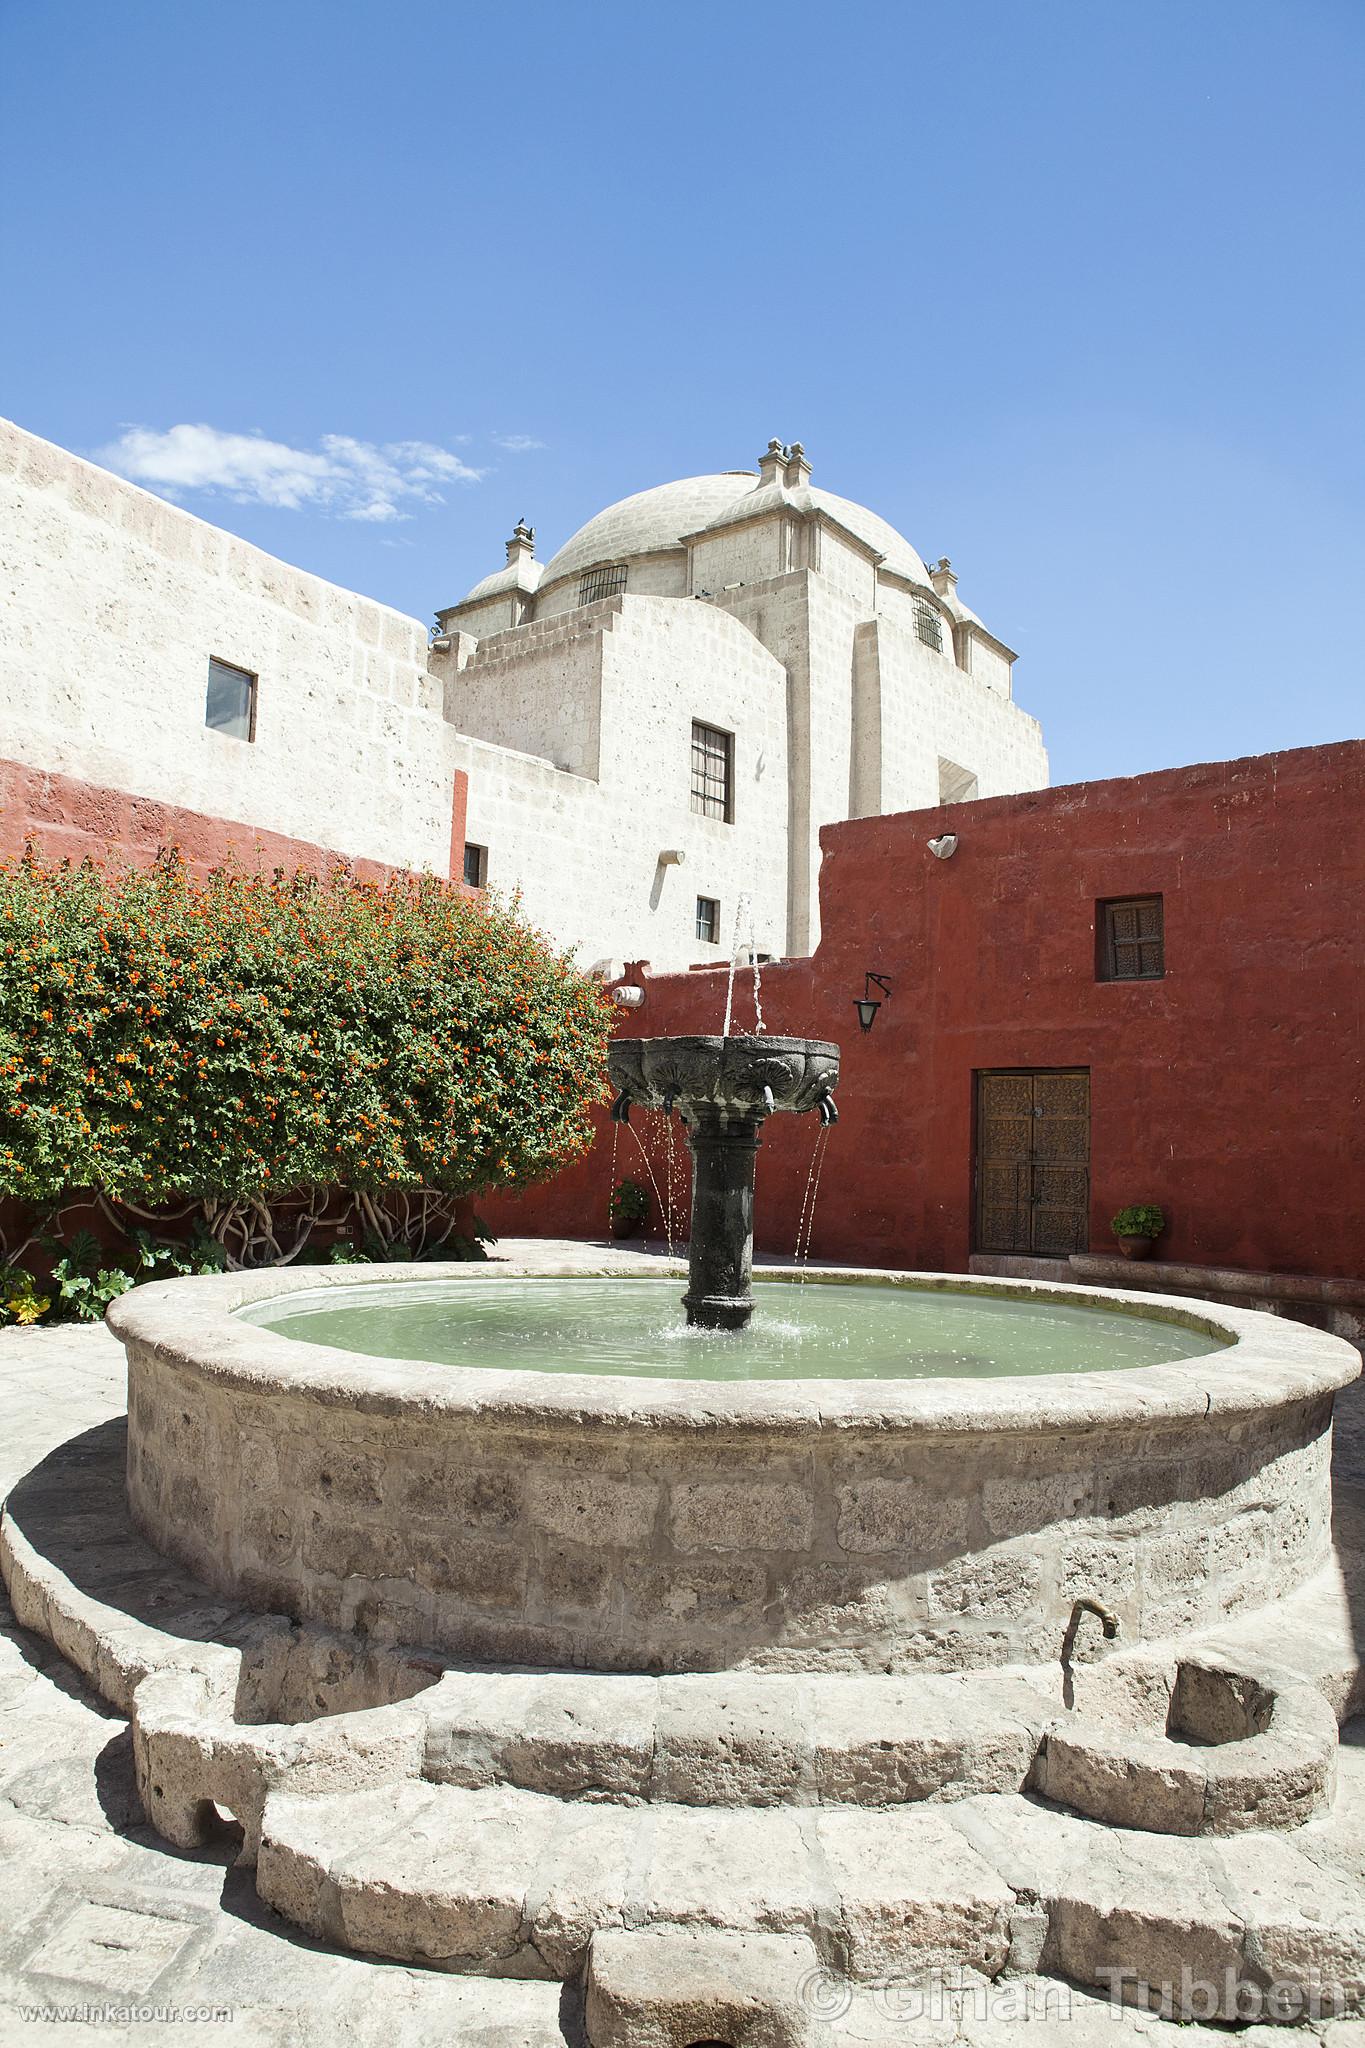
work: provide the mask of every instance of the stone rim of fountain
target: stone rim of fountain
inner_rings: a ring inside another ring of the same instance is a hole
[[[657,1277],[604,1260],[599,1270],[497,1262],[397,1262],[382,1268],[295,1268],[188,1277],[146,1284],[111,1303],[105,1321],[115,1336],[215,1383],[290,1388],[303,1398],[385,1414],[412,1401],[431,1413],[503,1416],[510,1424],[570,1415],[611,1425],[694,1429],[713,1424],[744,1435],[807,1430],[814,1424],[877,1432],[901,1424],[943,1433],[992,1434],[1239,1417],[1337,1392],[1360,1375],[1359,1355],[1343,1340],[1317,1329],[1226,1304],[1040,1281],[870,1268],[810,1266],[806,1282],[972,1293],[998,1299],[1036,1300],[1167,1322],[1229,1341],[1222,1351],[1156,1365],[1010,1378],[859,1381],[818,1377],[736,1382],[520,1371],[499,1367],[438,1368],[424,1361],[381,1358],[297,1340],[235,1316],[236,1309],[289,1294],[431,1282],[614,1280]],[[790,1267],[758,1266],[757,1282],[792,1282]]]

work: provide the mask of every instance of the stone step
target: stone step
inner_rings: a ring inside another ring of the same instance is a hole
[[[261,1898],[314,1937],[407,1962],[566,1978],[578,1976],[593,1932],[600,1928],[659,1926],[805,1936],[854,1980],[912,1976],[957,1963],[993,1977],[1007,1961],[1014,1897],[1007,1885],[946,1818],[948,1809],[877,1810],[772,1808],[734,1811],[670,1805],[630,1807],[568,1803],[511,1788],[473,1791],[413,1783],[309,1801],[272,1794],[264,1814],[257,1883]]]
[[[662,1679],[576,1673],[512,1673],[481,1670],[446,1673],[429,1697],[424,1774],[430,1781],[471,1789],[504,1783],[565,1798],[602,1798],[713,1806],[790,1804],[879,1806],[1023,1789],[1034,1762],[1043,1730],[1061,1706],[1045,1681],[998,1673],[900,1678],[866,1674],[712,1674]]]
[[[266,1804],[257,1883],[265,1901],[314,1937],[410,1963],[577,1980],[597,1930],[665,1928],[761,1933],[811,1941],[825,1968],[855,1983],[909,1982],[931,1970],[1041,1970],[1182,2017],[1223,2022],[1268,2016],[1267,1999],[1329,2014],[1361,2009],[1365,1971],[1365,1899],[1333,1857],[1328,1823],[1299,1831],[1310,1855],[1281,1836],[1161,1837],[1112,1829],[1013,1795],[990,1795],[939,1807],[706,1810],[694,1806],[570,1803],[508,1787],[474,1790],[414,1783],[310,1800],[273,1793]]]

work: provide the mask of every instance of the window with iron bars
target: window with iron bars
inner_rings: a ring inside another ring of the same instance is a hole
[[[727,822],[732,821],[732,779],[733,735],[695,720],[692,725],[692,762],[691,807],[694,812]]]
[[[578,601],[580,605],[586,605],[618,594],[626,589],[628,570],[626,564],[617,564],[591,570],[582,576],[580,580]]]
[[[915,621],[918,638],[933,649],[941,653],[944,645],[942,621],[937,611],[921,601],[915,601]]]
[[[1107,900],[1097,904],[1097,978],[1103,980],[1151,979],[1164,977],[1164,906],[1162,896],[1156,895],[1138,899]]]
[[[698,940],[715,944],[719,938],[720,908],[718,900],[699,896],[696,901],[696,935]]]

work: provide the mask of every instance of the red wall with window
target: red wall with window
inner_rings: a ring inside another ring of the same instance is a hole
[[[1365,1265],[1365,743],[1354,742],[840,824],[822,832],[822,941],[815,958],[764,970],[763,1005],[769,1030],[837,1039],[843,1048],[839,1123],[825,1150],[811,1243],[816,1255],[962,1271],[972,1250],[975,1075],[999,1069],[1090,1070],[1090,1247],[1111,1250],[1110,1216],[1128,1202],[1160,1202],[1169,1220],[1161,1257],[1277,1270],[1358,1275]],[[482,1205],[494,1229],[575,1236],[604,1230],[613,1170],[646,1180],[635,1136],[606,1125],[592,1154],[546,1187]],[[758,1170],[760,1248],[792,1251],[819,1126],[815,1119],[775,1118],[767,1125]],[[1165,972],[1159,979],[1099,979],[1098,905],[1161,896]],[[621,1014],[623,1035],[721,1029],[725,975],[710,971],[645,980],[645,1006]],[[869,969],[890,979],[892,990],[863,1036],[853,1006]],[[659,1119],[633,1116],[662,1182]],[[925,841],[947,831],[960,839],[951,859],[934,859]],[[753,1028],[752,997],[740,976],[736,1028]]]

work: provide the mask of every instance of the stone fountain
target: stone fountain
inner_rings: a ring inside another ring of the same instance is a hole
[[[611,1116],[624,1123],[633,1104],[681,1114],[694,1160],[688,1290],[683,1299],[689,1325],[738,1331],[747,1325],[754,1309],[751,1287],[755,1164],[762,1124],[773,1112],[817,1112],[825,1126],[838,1120],[833,1093],[839,1074],[839,1047],[831,1042],[765,1035],[691,1036],[614,1040],[608,1052],[608,1075],[618,1092]]]

